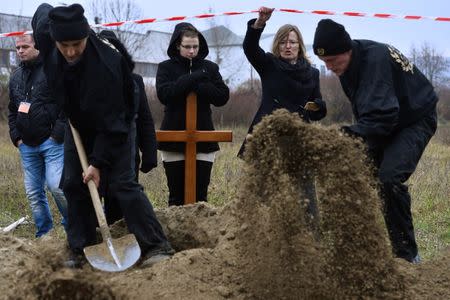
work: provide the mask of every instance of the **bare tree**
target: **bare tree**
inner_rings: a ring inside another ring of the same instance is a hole
[[[208,23],[210,28],[203,32],[207,40],[211,55],[211,59],[220,66],[221,72],[224,77],[224,81],[229,85],[234,79],[238,79],[233,77],[239,76],[239,72],[244,65],[242,62],[244,56],[240,55],[237,55],[237,53],[241,54],[241,42],[229,28],[228,23],[220,24],[218,23],[216,18],[209,18]],[[215,13],[210,7],[208,13]]]
[[[327,111],[328,109],[327,118],[320,122],[325,124],[342,123],[351,123],[353,120],[353,116],[350,103],[348,99],[345,95],[342,89],[341,85],[337,76],[331,75],[320,76],[321,93],[323,98],[327,103]]]
[[[90,0],[88,5],[89,13],[97,24],[133,20],[137,20],[142,18],[140,7],[132,0]],[[112,27],[119,39],[127,48],[131,55],[133,55],[137,48],[141,47],[142,41],[142,34],[138,33],[142,31],[138,24],[128,24],[123,26]]]
[[[450,61],[446,58],[437,50],[429,44],[425,42],[419,47],[412,46],[410,55],[412,61],[424,74],[430,81],[433,86],[438,87],[441,85],[449,84],[448,83],[449,78],[447,76],[450,66]]]
[[[449,121],[450,119],[450,86],[444,86],[437,91],[437,92],[439,100],[437,104],[438,118],[439,116],[440,120],[444,120]],[[450,133],[446,139],[446,140],[450,142]],[[449,133],[450,131],[450,127],[446,132]],[[441,126],[444,127],[448,127],[446,126]]]
[[[219,65],[221,64],[226,54],[225,52],[227,52],[224,46],[226,46],[226,40],[224,35],[221,31],[219,26],[215,17],[209,19],[209,25],[211,34],[210,35],[210,42],[215,48],[215,57],[214,61]],[[213,8],[209,8],[209,13],[214,13],[212,9]]]

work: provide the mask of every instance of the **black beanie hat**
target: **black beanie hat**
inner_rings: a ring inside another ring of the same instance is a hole
[[[341,54],[348,51],[352,49],[352,41],[344,26],[329,19],[322,19],[318,24],[315,33],[313,45],[314,53],[319,56],[325,56]]]
[[[50,34],[55,41],[65,41],[80,40],[88,36],[89,29],[89,25],[84,15],[84,11],[83,7],[79,4],[73,4],[69,6],[62,6],[56,7],[50,10],[48,15],[50,20],[49,26],[50,30]]]

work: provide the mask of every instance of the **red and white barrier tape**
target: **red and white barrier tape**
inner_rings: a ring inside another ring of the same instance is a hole
[[[326,10],[308,10],[286,9],[276,9],[276,11],[287,13],[307,14],[324,15],[333,15],[355,17],[365,17],[387,19],[421,20],[427,20],[445,22],[450,22],[450,17],[434,17],[414,15],[397,15],[385,13],[376,13],[354,12],[338,12]],[[251,10],[253,11],[232,12],[216,13],[212,13],[189,16],[175,16],[167,18],[160,18],[162,19],[152,18],[126,21],[112,22],[108,23],[91,25],[92,28],[101,27],[121,26],[127,24],[145,24],[161,22],[180,21],[191,19],[203,19],[221,16],[229,16],[249,14],[258,12],[258,10]],[[0,37],[9,37],[23,35],[32,33],[32,31],[16,31],[18,32],[1,33]]]

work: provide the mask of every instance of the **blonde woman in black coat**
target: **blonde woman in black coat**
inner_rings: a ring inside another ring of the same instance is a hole
[[[325,117],[327,110],[320,92],[319,71],[313,67],[306,56],[306,51],[301,33],[295,25],[288,24],[281,26],[275,35],[271,53],[266,53],[259,45],[259,40],[267,22],[270,18],[274,9],[265,7],[260,7],[258,18],[249,21],[243,45],[245,55],[260,76],[262,87],[262,96],[261,103],[248,131],[249,136],[252,132],[254,125],[260,122],[263,117],[270,114],[277,109],[283,108],[299,114],[301,118],[307,122],[319,120]],[[315,190],[312,177],[302,182],[302,189],[310,201],[308,207],[310,214],[315,217],[313,223],[317,223],[317,212]],[[245,149],[245,140],[238,154],[241,157]]]
[[[325,117],[327,111],[325,103],[322,99],[320,91],[319,71],[313,67],[306,56],[306,51],[301,33],[295,25],[287,24],[282,26],[275,35],[271,52],[266,53],[259,45],[259,40],[263,32],[266,23],[270,18],[274,9],[261,6],[258,18],[249,21],[243,45],[245,55],[260,76],[262,87],[262,97],[260,106],[250,126],[248,133],[252,133],[254,125],[260,122],[262,118],[277,109],[284,108],[292,112],[297,112],[306,122],[319,120]],[[244,144],[240,149],[239,156],[244,152]]]

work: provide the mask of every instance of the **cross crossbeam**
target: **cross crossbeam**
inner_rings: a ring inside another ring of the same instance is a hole
[[[196,202],[196,156],[197,152],[196,145],[197,142],[232,142],[232,131],[205,131],[197,130],[197,95],[194,93],[190,93],[187,98],[186,105],[186,130],[157,130],[156,133],[157,141],[162,142],[186,142],[185,157],[185,171],[184,204],[192,204]]]

